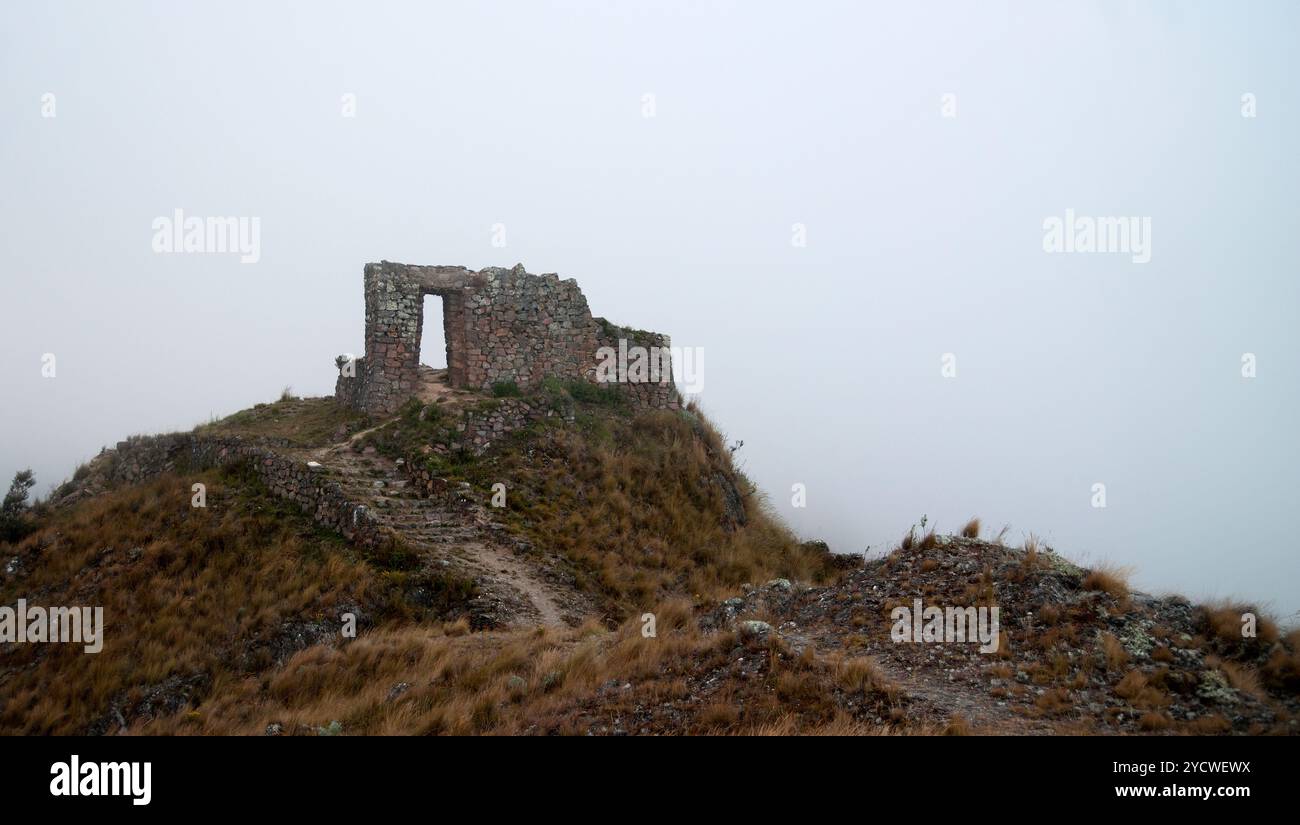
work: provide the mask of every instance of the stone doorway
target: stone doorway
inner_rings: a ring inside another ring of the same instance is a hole
[[[419,342],[419,364],[423,367],[446,371],[449,360],[449,350],[445,328],[444,311],[444,300],[440,295],[430,294],[424,296],[420,321]]]

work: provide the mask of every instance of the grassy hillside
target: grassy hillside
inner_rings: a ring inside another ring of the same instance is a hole
[[[436,511],[492,520],[520,554],[590,609],[580,626],[507,626],[471,631],[471,606],[490,582],[453,572],[398,535],[375,550],[360,550],[268,493],[249,468],[170,474],[137,486],[107,490],[94,462],[71,485],[95,492],[65,506],[38,508],[30,536],[0,545],[0,604],[104,605],[107,630],[103,652],[90,656],[74,645],[6,645],[0,656],[0,733],[526,733],[961,733],[976,732],[1295,733],[1300,712],[1300,639],[1260,613],[1256,637],[1242,638],[1241,617],[1250,605],[1199,605],[1130,593],[1118,570],[1082,570],[1034,542],[1016,549],[980,539],[974,522],[958,537],[908,534],[885,560],[832,557],[821,544],[801,543],[767,512],[761,496],[733,465],[731,449],[699,411],[636,413],[611,396],[552,385],[543,391],[573,418],[552,417],[498,440],[478,457],[462,447],[457,425],[498,400],[480,397],[410,406],[389,422],[374,422],[340,409],[329,399],[283,399],[205,426],[198,431],[284,443],[296,458],[318,456],[337,473],[354,464],[363,488],[392,484],[377,463],[431,470],[462,509]],[[1001,647],[990,656],[961,645],[892,643],[891,610],[918,597],[940,604],[1001,606]],[[190,507],[191,483],[207,483],[207,508]],[[506,485],[506,507],[486,507],[498,482]],[[358,617],[357,638],[341,634],[343,613]],[[479,574],[493,577],[505,562],[495,557]]]
[[[413,583],[383,550],[363,555],[336,535],[320,529],[295,508],[269,496],[249,472],[230,470],[191,476],[169,475],[139,486],[118,490],[52,513],[22,543],[0,547],[7,564],[0,580],[0,604],[12,606],[22,597],[31,605],[103,606],[106,638],[102,652],[86,655],[80,645],[9,644],[0,662],[0,734],[103,732],[168,713],[184,713],[204,697],[220,693],[251,674],[262,673],[305,645],[338,640],[342,612],[356,613],[362,626],[411,623],[437,617],[473,592],[471,582],[421,582],[444,598],[423,605],[407,598]],[[200,480],[208,485],[206,508],[191,507],[191,484]]]
[[[837,564],[822,548],[801,543],[772,515],[758,490],[736,469],[720,435],[698,410],[633,413],[613,397],[582,393],[576,398],[576,424],[550,418],[498,440],[485,455],[474,459],[453,450],[455,416],[413,402],[397,420],[370,433],[363,442],[389,454],[429,466],[437,476],[471,484],[482,501],[490,501],[494,484],[505,484],[507,507],[489,511],[517,534],[540,546],[562,553],[578,567],[580,584],[603,597],[618,619],[678,594],[723,599],[745,583],[783,577],[823,583],[833,577]]]

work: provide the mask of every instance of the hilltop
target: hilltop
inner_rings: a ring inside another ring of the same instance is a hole
[[[582,381],[545,380],[527,391],[503,382],[489,391],[452,386],[445,373],[422,368],[417,392],[395,412],[370,414],[328,398],[283,398],[183,433],[128,439],[90,462],[33,513],[29,536],[0,546],[0,604],[103,604],[108,625],[102,653],[87,655],[70,645],[4,645],[0,666],[0,733],[348,734],[387,733],[661,734],[703,733],[1295,733],[1300,705],[1300,638],[1259,613],[1254,637],[1243,637],[1241,617],[1251,605],[1201,605],[1131,592],[1117,570],[1081,568],[1036,542],[1013,548],[981,535],[977,521],[952,536],[908,531],[894,550],[879,560],[831,553],[823,543],[799,541],[767,510],[761,492],[735,467],[731,447],[698,408],[648,409]],[[999,607],[998,649],[982,654],[974,643],[897,643],[896,608],[923,605]],[[343,631],[343,614],[356,620],[355,638]]]

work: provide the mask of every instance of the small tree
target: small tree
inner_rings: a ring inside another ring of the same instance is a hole
[[[27,499],[30,489],[36,484],[34,475],[30,469],[17,471],[9,489],[0,505],[0,540],[17,541],[31,531],[26,517],[28,509]]]

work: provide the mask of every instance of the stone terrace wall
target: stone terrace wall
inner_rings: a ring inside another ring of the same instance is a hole
[[[449,381],[453,387],[486,391],[499,382],[513,382],[523,391],[535,388],[547,377],[594,382],[597,349],[609,326],[593,318],[581,290],[572,279],[561,281],[555,274],[531,275],[520,264],[511,269],[493,267],[474,272],[461,267],[419,266],[384,262],[365,265],[366,335],[365,356],[341,367],[335,395],[341,402],[374,414],[392,414],[418,390],[418,365],[425,295],[442,296]],[[650,406],[673,406],[679,401],[670,379],[666,387],[629,393],[634,403]]]
[[[618,327],[602,319],[597,319],[598,347],[603,348],[608,347],[617,352],[637,347],[645,349],[653,366],[654,372],[647,381],[629,381],[616,384],[635,406],[651,409],[681,409],[681,398],[673,379],[670,339],[667,335]]]
[[[575,419],[574,408],[560,409],[527,399],[504,398],[488,403],[484,409],[468,409],[456,426],[464,447],[474,455],[481,455],[496,440],[545,418],[555,418],[571,424]]]
[[[179,468],[198,469],[248,462],[261,481],[275,496],[295,502],[318,523],[343,535],[352,542],[370,546],[380,543],[387,537],[366,507],[349,500],[338,483],[302,462],[277,453],[269,446],[251,443],[238,438],[200,436],[192,434],[171,434],[167,435],[135,437],[118,443],[115,450],[100,456],[108,480],[112,482],[134,484]]]

